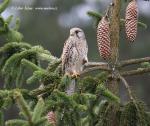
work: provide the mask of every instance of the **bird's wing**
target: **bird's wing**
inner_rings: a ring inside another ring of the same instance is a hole
[[[88,45],[86,41],[86,51],[85,52],[87,56],[88,53]]]
[[[85,39],[85,44],[83,48],[84,52],[83,50],[83,64],[87,62],[88,62],[88,56],[87,58],[88,52],[88,45]]]
[[[72,49],[75,45],[72,39],[69,39],[65,42],[62,55],[62,69],[64,72],[65,68],[65,63],[66,65],[69,61],[70,55],[72,54],[69,54],[73,51],[71,51]]]

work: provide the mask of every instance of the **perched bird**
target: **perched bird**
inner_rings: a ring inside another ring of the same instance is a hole
[[[66,42],[65,42],[62,54],[62,70],[64,73],[64,74],[72,77],[76,77],[79,76],[83,69],[85,63],[88,62],[87,53],[88,55],[88,46],[86,40],[85,35],[82,29],[78,28],[73,28],[70,30],[70,34]],[[73,79],[67,90],[67,94],[71,95],[75,90],[75,79]]]

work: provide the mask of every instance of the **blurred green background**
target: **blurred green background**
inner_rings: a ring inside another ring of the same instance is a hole
[[[86,35],[87,40],[89,48],[89,52],[88,56],[90,61],[102,61],[99,55],[97,47],[96,38],[96,30],[93,26],[93,21],[86,13],[90,10],[96,11],[104,13],[106,8],[111,1],[109,0],[12,0],[12,1],[9,7],[3,14],[6,19],[10,15],[14,15],[15,17],[19,17],[21,21],[21,25],[20,32],[22,32],[24,36],[24,41],[29,43],[33,45],[42,45],[44,48],[49,50],[54,56],[60,57],[62,51],[63,45],[69,34],[70,28],[75,27],[79,27],[83,29]],[[133,43],[128,43],[125,38],[124,29],[120,32],[120,47],[119,51],[121,60],[126,59],[143,57],[150,56],[150,2],[146,2],[142,0],[138,0],[139,14],[139,20],[147,24],[148,29],[138,28],[138,33],[136,41]],[[150,108],[150,75],[147,74],[143,75],[131,77],[126,78],[138,98],[144,101]],[[127,94],[124,87],[120,83],[120,94],[123,100],[127,100]],[[125,8],[127,4],[122,0],[123,5],[121,11],[121,17],[124,18]],[[6,114],[10,115],[15,115],[12,108],[11,111]],[[35,10],[35,8],[48,8],[48,10]],[[0,44],[1,46],[5,43],[2,40]],[[29,8],[33,8],[33,10],[29,10]],[[12,26],[15,22],[11,24]]]

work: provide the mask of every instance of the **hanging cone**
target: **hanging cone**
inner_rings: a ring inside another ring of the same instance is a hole
[[[98,47],[100,55],[103,59],[107,60],[109,59],[111,55],[110,42],[110,31],[109,22],[107,18],[107,16],[106,16],[102,18],[98,25],[97,30],[97,39]]]
[[[49,111],[51,112],[48,112],[47,116],[48,122],[54,126],[56,126],[56,117],[54,112],[53,111]]]
[[[131,3],[130,1],[126,9],[125,22],[125,26],[126,36],[128,40],[132,42],[135,41],[137,33],[137,28],[138,14],[138,9],[136,0],[132,0]]]

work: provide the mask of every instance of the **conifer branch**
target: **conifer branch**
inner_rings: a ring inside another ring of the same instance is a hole
[[[93,11],[89,11],[86,13],[96,21],[96,24],[95,24],[97,28],[98,23],[101,19],[103,16],[104,15],[98,12]],[[138,21],[137,24],[139,27],[142,27],[146,29],[147,27],[147,25],[145,23]],[[123,27],[124,27],[125,23],[125,19],[120,19],[120,26]]]
[[[22,96],[20,92],[16,91],[15,93],[14,91],[14,98],[16,101],[19,107],[23,114],[27,119],[28,120],[30,125],[32,126],[33,125],[32,118],[32,114],[30,110],[30,109]]]
[[[140,112],[140,111],[135,98],[133,97],[132,92],[128,83],[125,79],[124,77],[120,76],[119,77],[121,81],[122,81],[126,88],[128,92],[130,99],[134,104],[138,112]]]
[[[103,15],[97,12],[93,11],[88,11],[87,13],[90,17],[94,18],[99,21],[100,21],[103,16]]]
[[[147,25],[145,23],[138,21],[137,24],[139,27],[143,27],[145,30],[147,27]],[[121,25],[122,26],[124,26],[125,23],[125,19],[120,19]]]
[[[106,97],[106,98],[110,98],[109,99],[118,103],[120,103],[120,98],[115,95],[110,91],[106,88],[105,88],[103,84],[101,84],[96,88],[98,88],[97,93],[101,93],[99,94]]]
[[[18,119],[15,119],[7,121],[5,123],[6,126],[15,126],[20,125],[20,126],[24,125],[28,125],[28,122],[24,120]]]
[[[97,67],[92,67],[84,69],[84,70],[79,74],[83,76],[84,74],[94,71],[99,70],[106,71],[110,71],[112,70],[107,67],[103,66],[95,66]]]
[[[87,63],[83,65],[86,67],[94,67],[99,66],[104,67],[108,67],[108,63],[104,62],[87,62]]]
[[[126,80],[121,76],[119,76],[120,80],[122,81],[126,88],[128,92],[130,99],[130,100],[134,100],[133,95],[132,97],[132,92]]]
[[[143,74],[150,72],[150,68],[139,68],[136,70],[132,70],[119,73],[123,76],[131,76]]]
[[[55,86],[54,84],[50,84],[46,86],[45,86],[42,88],[38,88],[31,91],[30,92],[29,94],[32,96],[36,97],[36,96],[47,93],[50,93],[54,90]]]
[[[43,112],[45,104],[43,98],[40,97],[35,107],[33,112],[32,117],[33,122],[35,122],[39,121]]]
[[[47,121],[47,117],[42,117],[42,118],[34,124],[37,126],[41,126],[43,123],[43,122]],[[47,125],[46,124],[46,126],[47,126]]]
[[[85,68],[83,72],[82,71],[81,76],[82,74],[86,74],[86,73],[98,70],[109,71],[111,71],[111,69],[108,65],[107,63],[103,62],[89,62],[85,64]],[[120,63],[116,64],[119,69],[121,69],[123,67],[130,65],[139,64],[145,62],[150,62],[150,57],[146,57],[142,58],[132,59],[120,61]],[[127,77],[129,73],[129,75],[132,74],[141,74],[149,72],[149,69],[142,69],[142,68],[137,70],[125,72],[121,73],[126,76],[127,74]]]
[[[5,10],[10,2],[10,0],[4,0],[3,3],[0,4],[0,14]]]
[[[41,68],[35,64],[29,61],[30,60],[22,59],[21,62],[22,65],[29,67],[33,70],[35,71],[36,70],[41,70],[43,68]]]
[[[81,75],[86,74],[86,73],[98,70],[108,71],[112,71],[111,70],[109,67],[108,63],[102,62],[89,62],[84,65],[85,69],[81,72]]]
[[[56,60],[60,61],[60,59],[59,59],[56,57],[55,57],[50,54],[40,53],[38,53],[38,57],[42,60],[45,60],[50,62],[54,60]]]
[[[4,21],[8,24],[10,24],[13,18],[13,15],[11,15]]]
[[[144,62],[149,62],[150,61],[150,57],[143,57],[145,58],[140,58],[127,60],[121,61],[119,67],[124,67],[129,65],[138,64]]]
[[[0,111],[0,126],[3,126],[4,124],[4,116],[2,111]]]
[[[8,27],[7,22],[6,24],[4,20],[0,15],[0,24],[1,22],[0,33],[1,35],[7,33],[9,28]]]
[[[130,65],[137,64],[144,62],[149,62],[150,61],[150,57],[146,57],[142,58],[132,59],[120,61],[121,62],[117,64],[119,68]],[[89,62],[85,64],[85,67],[93,67],[100,66],[105,68],[106,67],[107,68],[108,67],[108,63],[104,62]]]
[[[109,63],[101,62],[89,62],[84,65],[84,71],[80,74],[83,75],[92,71],[98,70],[105,71],[100,73],[99,75],[95,77],[91,76],[84,79],[78,80],[78,83],[84,91],[80,93],[77,92],[70,96],[67,95],[64,90],[66,85],[71,79],[62,78],[61,69],[61,59],[54,56],[47,50],[40,46],[36,46],[32,47],[31,45],[22,42],[23,36],[18,30],[20,26],[20,22],[17,18],[14,28],[9,27],[10,22],[11,23],[13,16],[9,16],[6,20],[0,15],[0,35],[4,34],[5,39],[9,42],[0,48],[0,67],[1,71],[5,77],[6,82],[9,84],[15,80],[15,85],[20,85],[21,81],[24,76],[24,72],[25,66],[29,67],[34,71],[32,76],[28,77],[27,83],[33,83],[40,82],[44,85],[42,88],[32,89],[25,89],[21,88],[13,89],[0,89],[0,109],[6,109],[12,104],[16,103],[19,108],[21,113],[25,120],[21,119],[15,119],[4,122],[6,126],[49,126],[47,118],[45,115],[45,111],[56,111],[57,117],[58,125],[78,125],[107,125],[111,126],[126,125],[141,125],[145,126],[150,124],[147,120],[149,120],[144,109],[142,109],[136,100],[133,96],[130,88],[124,76],[129,76],[147,73],[150,72],[150,57],[120,61],[118,60],[119,56],[119,36],[121,27],[125,28],[124,27],[125,23],[125,19],[120,19],[121,0],[112,0],[112,6],[111,11],[109,16],[110,20],[111,36],[111,47],[112,51],[111,60],[111,67]],[[119,80],[121,80],[125,86],[128,92],[129,96],[131,100],[134,104],[134,106],[130,105],[126,112],[126,105],[120,106],[120,98],[117,96],[119,87],[118,86]],[[139,69],[135,70],[124,71],[120,68],[122,68],[126,66],[143,63]],[[103,15],[95,12],[89,11],[88,15],[94,18],[97,24],[100,21]],[[10,0],[4,0],[0,5],[0,14],[5,10],[8,5]],[[39,66],[40,61],[48,62],[48,67],[45,69]],[[105,97],[111,100],[111,102],[105,102],[101,103],[100,95]],[[2,119],[3,121],[3,113],[0,113],[0,125],[4,125]],[[147,27],[144,23],[138,21],[138,26]],[[108,89],[102,84],[107,80],[108,82]],[[82,123],[86,117],[87,124],[82,124]],[[120,117],[123,118],[124,123],[120,122]],[[128,116],[126,119],[122,117]],[[128,119],[133,117],[133,119],[129,120]],[[40,95],[43,97],[37,97]],[[125,113],[121,112],[125,110]],[[119,112],[119,118],[117,115]],[[130,109],[132,111],[129,113]],[[134,118],[136,120],[133,122]],[[99,105],[100,102],[101,108]],[[92,123],[97,122],[99,123]]]

